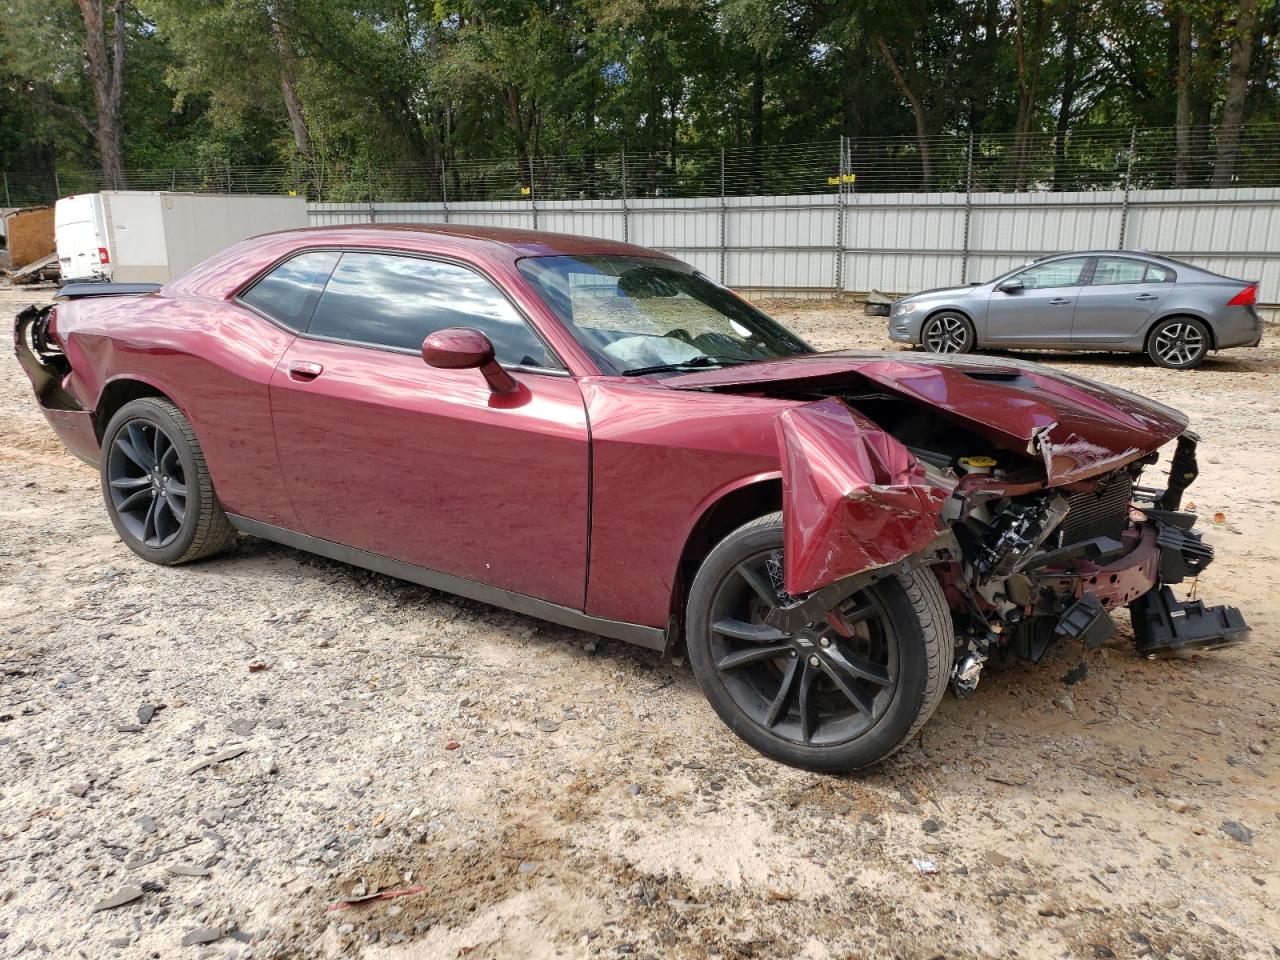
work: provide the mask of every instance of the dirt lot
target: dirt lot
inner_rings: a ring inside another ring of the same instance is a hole
[[[1199,586],[1203,597],[1242,605],[1255,630],[1249,645],[1188,661],[1145,663],[1131,655],[1129,629],[1092,655],[1061,645],[1042,663],[986,675],[975,700],[947,700],[919,740],[875,771],[854,779],[805,774],[760,759],[721,727],[684,664],[246,538],[231,555],[181,570],[148,566],[112,535],[93,471],[66,454],[40,416],[8,350],[0,371],[0,957],[608,957],[1231,957],[1280,955],[1280,715],[1280,334],[1265,349],[1224,355],[1189,374],[1098,355],[1049,359],[1070,371],[1123,385],[1189,411],[1203,437],[1202,478],[1191,491],[1220,555]],[[783,303],[771,309],[819,346],[888,346],[878,322],[845,305]],[[417,890],[350,909],[325,909],[353,892]],[[1083,662],[1088,674],[1071,685],[1063,677]]]

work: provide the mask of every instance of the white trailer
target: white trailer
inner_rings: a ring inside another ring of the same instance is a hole
[[[55,232],[58,260],[64,281],[93,280],[164,283],[232,243],[267,232],[308,226],[305,197],[178,193],[159,191],[105,191],[58,199],[55,211]]]

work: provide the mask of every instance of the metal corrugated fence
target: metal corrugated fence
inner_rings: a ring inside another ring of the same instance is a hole
[[[624,240],[670,252],[736,289],[787,295],[815,295],[876,290],[898,293],[987,279],[1037,256],[1077,249],[1144,249],[1181,259],[1226,275],[1261,281],[1261,301],[1280,304],[1280,188],[1250,188],[1017,193],[887,193],[578,200],[505,200],[451,204],[421,202],[309,203],[312,224],[417,222],[522,227]]]

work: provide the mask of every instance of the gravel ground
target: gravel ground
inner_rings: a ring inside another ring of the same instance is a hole
[[[947,699],[920,739],[875,770],[851,779],[802,773],[762,760],[720,726],[685,664],[247,538],[229,555],[178,570],[148,566],[118,542],[101,506],[95,472],[67,455],[43,420],[11,355],[0,366],[0,957],[657,957],[1233,957],[1278,955],[1280,688],[1280,409],[1280,355],[1274,333],[1264,349],[1225,354],[1186,374],[1103,355],[1043,358],[1056,366],[1134,389],[1189,411],[1203,437],[1202,478],[1191,491],[1220,555],[1199,586],[1206,599],[1240,604],[1255,629],[1249,645],[1186,661],[1144,663],[1132,657],[1129,627],[1096,653],[1063,643],[1040,664],[987,673],[974,700]],[[820,347],[888,346],[882,326],[850,305],[779,303],[766,306]],[[409,892],[345,909],[329,909],[343,898],[383,891]]]

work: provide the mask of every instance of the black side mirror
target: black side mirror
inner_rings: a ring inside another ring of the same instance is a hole
[[[1017,278],[1012,278],[1000,284],[997,289],[1003,292],[1010,293],[1016,293],[1021,292],[1024,288],[1023,282]]]

